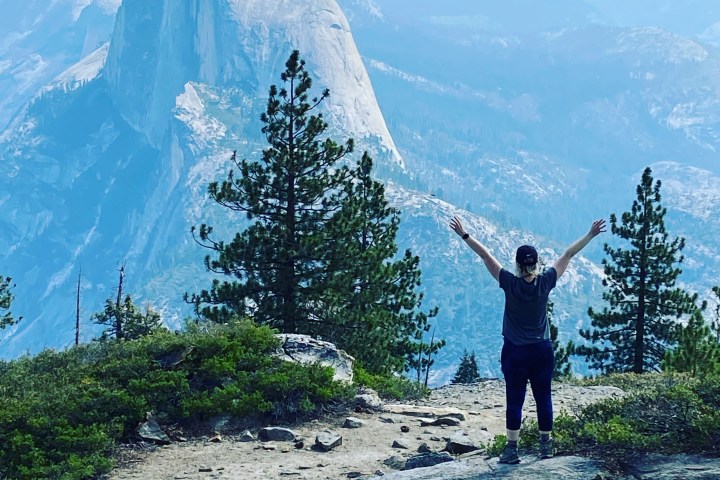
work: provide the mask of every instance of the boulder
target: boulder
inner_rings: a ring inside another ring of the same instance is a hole
[[[274,355],[287,361],[305,364],[313,364],[318,363],[322,365],[331,367],[334,371],[334,380],[352,383],[353,379],[353,368],[354,358],[343,351],[338,349],[333,343],[318,340],[308,335],[294,334],[277,334],[276,337],[280,339],[282,343]]]

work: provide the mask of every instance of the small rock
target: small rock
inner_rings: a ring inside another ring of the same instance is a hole
[[[206,473],[211,472],[214,470],[210,467],[204,466],[200,466],[198,470],[200,472]]]
[[[427,443],[424,443],[424,442],[420,444],[417,450],[420,453],[427,453],[431,452],[431,450]]]
[[[276,427],[266,427],[259,430],[258,436],[261,441],[295,441],[297,436],[294,431],[286,428]]]
[[[295,449],[303,449],[305,445],[304,441],[300,440],[301,441],[297,441],[294,445]]]
[[[316,436],[315,445],[318,448],[323,451],[328,451],[342,444],[342,436],[330,430],[326,430],[321,432]]]
[[[404,425],[400,427],[401,432],[402,432],[406,433],[410,431],[410,427],[405,425]]]
[[[277,447],[275,445],[267,444],[263,444],[261,448],[268,451],[272,451],[276,450]]]
[[[404,449],[408,449],[409,448],[406,442],[402,439],[397,439],[393,441],[392,448]]]
[[[147,421],[140,425],[137,430],[137,435],[146,440],[150,440],[158,444],[165,445],[170,444],[171,440],[160,427],[156,420],[149,413],[147,416]]]
[[[209,438],[208,441],[214,443],[218,443],[222,442],[222,436],[219,434],[215,434],[215,435]]]
[[[358,418],[354,417],[347,417],[343,425],[343,428],[359,428],[365,425],[364,421]]]
[[[346,473],[346,477],[350,479],[353,479],[362,477],[364,475],[360,472],[356,471],[354,471]]]
[[[378,411],[382,410],[384,405],[382,401],[376,393],[364,393],[362,394],[356,395],[355,400],[356,411]]]
[[[246,430],[241,433],[239,440],[242,442],[250,442],[255,440],[255,439],[254,435],[248,430]]]
[[[449,417],[441,417],[429,422],[424,422],[426,421],[421,422],[421,426],[459,426],[461,422],[457,418]]]
[[[379,420],[384,423],[395,423],[394,419],[387,417],[379,416],[381,417],[378,417]]]

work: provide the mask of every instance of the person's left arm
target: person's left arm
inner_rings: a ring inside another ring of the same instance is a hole
[[[601,219],[595,221],[587,234],[576,241],[556,260],[553,266],[557,273],[557,278],[559,278],[565,271],[572,257],[573,257],[580,251],[594,238],[601,233],[605,232],[606,225],[605,220]]]

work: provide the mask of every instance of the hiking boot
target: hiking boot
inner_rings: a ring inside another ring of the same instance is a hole
[[[508,464],[519,464],[520,460],[517,447],[506,446],[505,449],[499,458],[499,463]]]
[[[540,442],[540,446],[539,455],[540,459],[546,459],[554,457],[555,450],[553,446],[553,439],[548,439],[550,440]]]

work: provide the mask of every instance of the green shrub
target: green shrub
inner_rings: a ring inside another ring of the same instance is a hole
[[[603,461],[611,468],[619,468],[619,463],[625,458],[640,453],[707,453],[713,455],[720,455],[720,378],[711,376],[698,379],[689,375],[667,374],[615,374],[583,381],[587,385],[609,385],[621,387],[629,394],[621,398],[603,400],[572,413],[561,411],[555,418],[553,436],[557,453],[593,456]],[[537,449],[538,429],[536,421],[528,416],[521,427],[519,448],[531,454]],[[490,455],[499,455],[507,441],[504,435],[499,435],[489,444],[485,446]]]
[[[402,400],[418,399],[427,397],[431,393],[429,389],[419,382],[413,381],[405,377],[392,375],[388,376],[368,373],[363,367],[355,363],[354,368],[354,384],[368,387],[378,392],[378,395],[385,399]]]
[[[319,366],[303,366],[285,362],[270,355],[279,344],[270,328],[254,326],[250,321],[237,321],[227,325],[195,326],[180,334],[163,331],[132,341],[102,341],[76,347],[63,352],[45,351],[36,356],[0,363],[0,478],[17,479],[81,479],[98,477],[112,469],[111,454],[116,442],[134,438],[137,425],[145,420],[146,412],[152,412],[158,422],[191,426],[219,414],[228,414],[245,419],[294,421],[316,415],[328,406],[351,399],[352,387],[332,381],[332,369]]]

